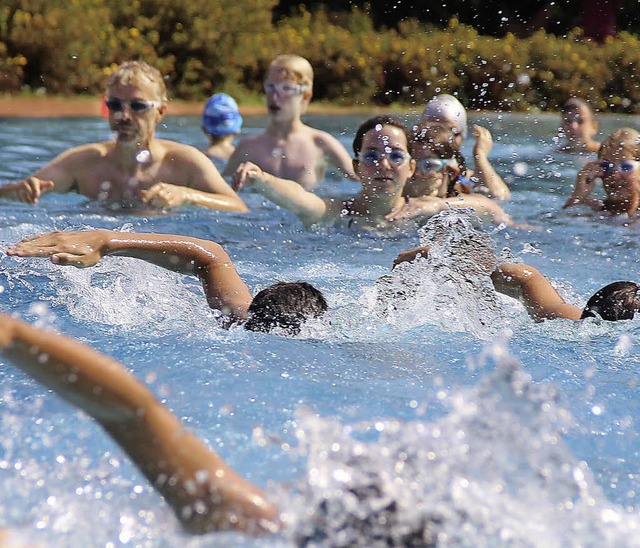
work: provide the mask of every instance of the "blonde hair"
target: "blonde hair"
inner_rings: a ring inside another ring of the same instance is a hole
[[[640,133],[634,129],[630,128],[619,128],[605,138],[598,153],[598,157],[602,158],[622,153],[631,156],[636,160],[640,160]]]
[[[167,92],[164,80],[161,73],[155,68],[143,61],[129,61],[121,64],[115,72],[108,78],[106,86],[107,90],[116,85],[130,85],[141,79],[146,79],[156,85],[158,97],[161,101],[167,101]]]
[[[271,63],[269,69],[272,70],[277,70],[278,75],[284,78],[292,80],[298,84],[302,85],[306,85],[312,88],[313,84],[314,74],[313,69],[308,60],[303,57],[293,54],[283,54],[276,57]]]

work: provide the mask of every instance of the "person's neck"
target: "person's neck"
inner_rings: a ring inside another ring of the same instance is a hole
[[[353,200],[353,210],[357,215],[368,218],[375,221],[383,220],[388,215],[401,209],[405,205],[405,200],[401,193],[394,195],[386,195],[382,196],[378,195],[372,196],[362,192]]]
[[[143,165],[151,163],[157,155],[156,153],[158,149],[157,143],[151,138],[146,141],[137,143],[116,141],[115,145],[114,154],[116,163],[125,170],[134,170]]]
[[[300,117],[290,118],[292,119],[280,120],[272,117],[270,124],[266,130],[267,134],[277,139],[283,139],[305,126]]]

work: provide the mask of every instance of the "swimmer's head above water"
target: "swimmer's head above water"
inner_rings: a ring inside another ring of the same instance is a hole
[[[633,319],[636,311],[640,310],[640,285],[634,282],[626,281],[614,282],[598,290],[588,301],[581,315],[581,319],[592,317],[599,317],[604,320],[612,321]]]
[[[302,326],[307,320],[322,316],[328,309],[327,301],[321,292],[311,284],[304,282],[279,282],[258,292],[253,299],[248,309],[248,314],[244,326],[246,330],[261,332],[270,332],[276,329],[282,330],[291,335],[298,335]]]

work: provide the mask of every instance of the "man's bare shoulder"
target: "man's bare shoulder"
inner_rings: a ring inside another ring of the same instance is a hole
[[[160,139],[156,139],[156,143],[161,147],[164,154],[176,159],[184,158],[185,159],[191,160],[195,158],[209,160],[204,152],[194,146],[172,140]]]

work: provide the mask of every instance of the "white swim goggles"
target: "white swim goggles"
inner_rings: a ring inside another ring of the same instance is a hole
[[[358,159],[367,165],[379,165],[383,158],[387,158],[392,165],[400,165],[410,158],[408,153],[398,149],[392,149],[388,152],[383,152],[376,149],[368,149],[358,154]]]
[[[284,82],[278,82],[264,81],[263,88],[266,93],[272,93],[276,92],[280,94],[289,96],[302,94],[309,89],[308,85],[291,84]]]
[[[417,168],[424,172],[432,171],[439,172],[443,171],[447,167],[455,168],[459,167],[456,158],[445,159],[433,158],[424,158],[416,161]]]

